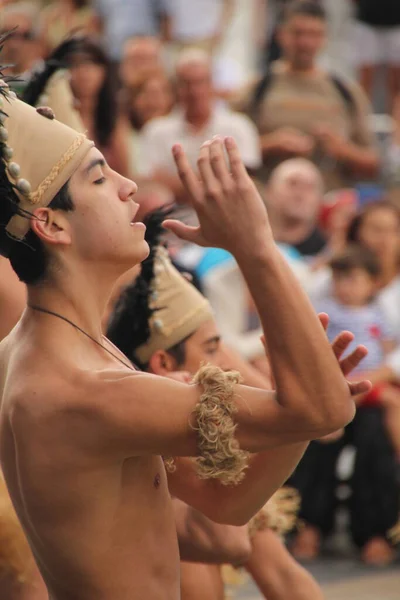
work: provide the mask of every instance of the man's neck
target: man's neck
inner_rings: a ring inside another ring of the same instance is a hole
[[[79,98],[79,111],[81,114],[83,119],[84,118],[93,118],[93,115],[95,110],[96,102],[95,98],[91,97],[81,97],[83,98]]]
[[[185,112],[185,119],[188,124],[195,130],[200,131],[205,127],[206,127],[210,120],[212,115],[212,109],[211,106],[208,110],[200,111],[192,111],[188,108]]]
[[[102,274],[89,273],[86,271],[74,269],[68,274],[64,270],[59,272],[49,281],[37,286],[28,286],[28,306],[35,306],[52,311],[70,320],[82,329],[90,336],[100,343],[102,338],[102,318],[114,284],[118,275],[106,277]]]
[[[314,227],[312,222],[281,217],[277,217],[276,215],[270,214],[270,222],[274,237],[277,242],[285,243],[291,245],[297,245],[306,239],[312,234]]]
[[[288,61],[284,60],[281,63],[281,68],[284,72],[295,74],[306,77],[315,75],[319,70],[316,64],[314,63],[304,67]]]

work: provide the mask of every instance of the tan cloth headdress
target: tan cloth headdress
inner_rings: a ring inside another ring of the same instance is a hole
[[[204,296],[173,266],[165,248],[159,246],[156,250],[154,265],[154,276],[151,286],[150,307],[155,311],[150,319],[150,337],[146,343],[137,348],[135,354],[143,364],[147,363],[154,352],[161,349],[166,350],[180,342],[193,333],[206,321],[213,318],[211,306]]]
[[[21,241],[28,232],[30,225],[29,216],[35,208],[48,206],[54,197],[75,171],[93,144],[81,133],[77,132],[56,120],[51,110],[36,109],[19,100],[4,81],[0,81],[0,147],[3,175],[7,178],[19,200],[17,212],[6,225],[6,230],[11,237]],[[10,201],[1,197],[0,201]]]

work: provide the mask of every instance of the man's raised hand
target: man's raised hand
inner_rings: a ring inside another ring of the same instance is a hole
[[[172,231],[182,239],[202,246],[221,247],[237,255],[251,255],[265,247],[267,242],[272,242],[272,235],[269,228],[267,213],[263,202],[242,161],[238,147],[232,137],[224,139],[217,137],[201,146],[197,164],[199,176],[193,171],[181,146],[177,145],[173,147],[173,154],[179,176],[191,200],[192,205],[198,215],[199,227],[190,227],[174,220],[166,220],[164,224],[166,228]],[[228,158],[227,163],[225,152]]]

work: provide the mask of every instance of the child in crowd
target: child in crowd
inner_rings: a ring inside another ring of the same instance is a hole
[[[378,289],[380,270],[379,262],[374,254],[366,248],[355,245],[350,245],[343,251],[335,256],[329,263],[332,271],[332,286],[330,295],[319,302],[316,306],[318,312],[327,312],[331,318],[327,334],[331,340],[342,330],[351,330],[356,335],[353,344],[363,344],[367,347],[369,352],[362,366],[362,370],[371,372],[381,367],[387,354],[392,350],[395,345],[381,311],[374,299],[375,294]],[[360,401],[360,406],[375,404],[381,405],[385,413],[385,420],[388,434],[400,462],[400,388],[390,384],[377,383],[369,394]]]

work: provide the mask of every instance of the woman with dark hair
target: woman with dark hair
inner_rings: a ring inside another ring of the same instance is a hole
[[[94,140],[97,146],[104,155],[110,167],[123,175],[129,174],[128,144],[129,126],[123,117],[119,109],[117,81],[109,58],[99,43],[94,39],[84,36],[77,36],[68,43],[68,48],[64,60],[71,73],[71,85],[74,95],[77,100],[77,107],[83,122],[86,128],[88,137]]]

